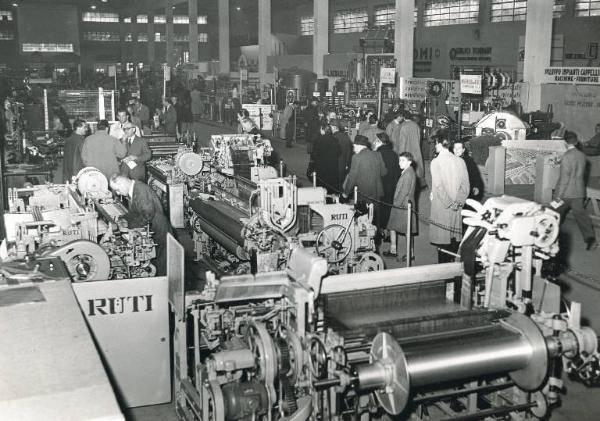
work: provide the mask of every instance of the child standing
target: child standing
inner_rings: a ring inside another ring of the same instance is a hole
[[[406,235],[407,233],[408,204],[411,203],[413,207],[410,215],[411,219],[411,234],[415,235],[418,233],[417,220],[414,207],[415,201],[415,193],[417,177],[413,165],[413,157],[411,153],[407,152],[403,152],[399,154],[399,165],[402,172],[395,189],[393,204],[387,226],[390,231],[390,248],[389,252],[383,254],[389,256],[397,256],[397,234]],[[411,250],[407,250],[407,255],[402,257],[404,261],[409,254],[411,260],[414,259],[411,241]]]

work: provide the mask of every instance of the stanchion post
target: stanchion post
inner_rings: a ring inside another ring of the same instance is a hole
[[[406,267],[411,267],[412,252],[411,247],[411,242],[412,238],[411,238],[412,212],[412,203],[408,200],[407,215],[407,221],[406,244]]]

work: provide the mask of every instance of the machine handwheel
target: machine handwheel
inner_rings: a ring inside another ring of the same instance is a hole
[[[359,262],[357,266],[358,272],[366,272],[379,271],[384,269],[384,263],[382,258],[378,254],[371,252],[367,252],[362,255]]]
[[[327,353],[324,345],[320,339],[314,336],[310,341],[309,348],[310,353],[309,356],[310,367],[312,375],[317,379],[321,379],[325,378],[327,374],[326,370],[327,364]]]
[[[558,220],[548,217],[543,217],[537,221],[536,228],[537,235],[534,240],[535,246],[542,248],[547,247],[553,244],[558,236],[559,232]]]
[[[352,239],[350,234],[346,232],[346,229],[340,225],[334,224],[326,227],[318,234],[315,245],[317,254],[325,258],[330,263],[338,263],[344,260],[349,254],[352,248]]]

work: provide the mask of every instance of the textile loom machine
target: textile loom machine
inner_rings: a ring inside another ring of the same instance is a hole
[[[360,212],[351,205],[336,203],[328,203],[325,189],[316,187],[298,188],[295,177],[262,179],[256,184],[244,178],[216,173],[211,175],[210,194],[203,194],[190,201],[190,223],[194,230],[194,245],[197,259],[206,258],[215,263],[214,270],[220,273],[253,273],[280,270],[285,267],[292,246],[299,245],[318,255],[326,257],[330,272],[337,273],[383,270],[383,261],[375,252],[374,238],[377,228],[372,224],[373,212],[370,207]]]
[[[572,374],[590,382],[600,377],[596,332],[580,325],[580,306],[573,302],[567,310],[560,308],[560,288],[531,270],[557,252],[558,214],[535,203],[503,196],[465,213],[465,222],[471,225],[461,246],[461,262],[371,272],[326,276],[328,262],[301,247],[293,248],[284,271],[217,278],[209,273],[203,290],[184,292],[184,281],[170,285],[170,298],[176,321],[174,338],[176,406],[179,418],[187,420],[310,420],[443,419],[454,420],[543,418],[558,401],[562,386],[561,372]]]
[[[119,228],[117,221],[126,211],[125,207],[113,198],[104,175],[94,168],[89,167],[81,170],[76,179],[76,184],[49,184],[9,190],[9,211],[4,214],[6,235],[3,258],[22,259],[29,255],[36,255],[44,257],[59,257],[64,261],[73,280],[78,281],[117,279],[154,276],[156,268],[149,262],[156,256],[155,245],[148,227],[127,229]]]
[[[256,183],[262,179],[278,177],[277,170],[266,163],[272,151],[270,141],[253,135],[243,134],[212,135],[209,148],[201,148],[195,153],[193,148],[182,145],[170,155],[162,154],[156,159],[151,160],[147,165],[148,173],[148,183],[161,199],[164,207],[168,211],[172,226],[176,228],[184,228],[186,215],[184,211],[190,195],[194,195],[198,192],[206,192],[210,185],[225,177],[243,179]]]
[[[147,163],[148,184],[160,198],[164,208],[168,211],[171,224],[174,228],[185,228],[185,216],[184,207],[189,190],[194,188],[196,183],[208,174],[211,170],[212,153],[209,148],[203,148],[197,153],[190,148],[181,145],[175,154],[154,159]]]
[[[143,136],[147,141],[153,157],[173,156],[183,144],[177,140],[176,136],[170,136],[162,134],[153,134],[155,135]]]

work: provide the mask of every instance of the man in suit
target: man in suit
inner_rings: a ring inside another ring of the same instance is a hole
[[[83,144],[81,152],[81,156],[84,166],[89,167],[95,167],[109,179],[114,174],[119,173],[119,160],[123,158],[127,155],[127,147],[123,142],[108,134],[109,124],[107,120],[100,120],[98,123],[96,133],[86,138]]]
[[[355,185],[358,189],[358,197],[360,202],[373,203],[376,215],[374,219],[377,223],[379,216],[378,207],[378,203],[384,195],[382,178],[387,174],[385,164],[380,154],[369,149],[369,143],[367,138],[362,135],[356,135],[354,142],[354,155],[352,159],[350,169],[343,186],[343,196],[346,198],[353,194]]]
[[[148,127],[150,123],[150,114],[149,107],[145,105],[141,102],[139,98],[134,98],[134,106],[133,108],[134,114],[140,119],[142,126],[139,128]]]
[[[83,164],[81,156],[82,147],[84,142],[87,129],[87,125],[83,120],[78,119],[74,121],[73,126],[74,132],[65,140],[63,166],[63,174],[64,182],[71,182],[73,176],[77,175],[79,171],[83,168]]]
[[[583,153],[589,156],[596,156],[600,155],[600,122],[595,127],[595,132],[594,136],[590,138],[587,142],[584,142],[581,149]]]
[[[110,179],[110,187],[116,193],[122,196],[127,196],[129,203],[128,213],[123,216],[122,218],[128,228],[139,228],[149,224],[150,229],[153,233],[153,240],[157,244],[155,264],[157,271],[157,276],[161,276],[166,274],[167,261],[166,251],[167,245],[166,235],[173,232],[168,219],[164,214],[162,206],[159,199],[148,185],[140,181],[136,181],[121,175],[113,175]]]
[[[421,188],[425,187],[424,166],[420,144],[421,140],[420,129],[417,123],[410,119],[411,115],[410,112],[404,111],[397,114],[395,118],[388,127],[392,127],[391,131],[386,131],[392,143],[394,151],[398,154],[405,152],[410,152],[414,159],[413,164],[415,167],[415,171],[420,183]]]
[[[562,208],[562,221],[570,209],[572,210],[577,224],[584,238],[588,250],[595,248],[598,246],[590,217],[584,209],[584,203],[586,195],[586,189],[584,180],[586,164],[586,158],[584,154],[576,148],[578,141],[576,134],[570,131],[565,131],[565,140],[567,144],[567,150],[561,159],[560,168],[560,174],[554,192],[554,198],[559,201],[563,200],[564,204]]]
[[[109,134],[114,137],[120,140],[124,140],[125,136],[125,132],[123,126],[131,120],[131,110],[128,107],[117,110],[117,121],[111,124],[109,130]],[[140,126],[136,125],[136,135],[141,136]]]
[[[318,113],[318,101],[316,98],[312,98],[310,104],[304,111],[303,118],[305,129],[305,140],[307,147],[307,152],[309,155],[312,153],[312,149],[316,140],[320,134],[320,121]]]
[[[127,148],[127,156],[121,161],[121,174],[137,181],[145,181],[146,173],[146,163],[151,157],[151,151],[146,140],[140,137],[136,136],[136,126],[132,123],[128,122],[123,125],[125,133],[124,141]]]
[[[177,135],[177,112],[170,98],[163,98],[163,112],[160,117],[160,121],[164,128],[166,134],[171,135]]]

